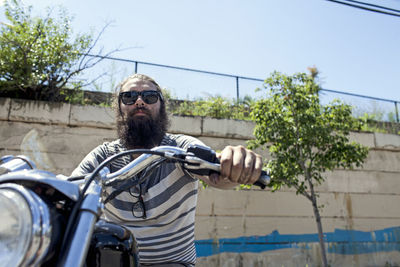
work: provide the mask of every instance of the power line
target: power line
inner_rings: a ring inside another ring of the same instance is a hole
[[[381,6],[356,1],[348,0],[341,0],[344,1],[354,2],[369,6],[373,6],[379,8],[387,10],[392,10],[390,11],[398,12],[399,14],[397,14],[380,10],[366,7],[367,6],[363,6],[335,0],[325,0],[332,2],[349,6],[365,10],[382,14],[389,15],[393,16],[400,17],[400,12],[400,10],[397,10],[388,8]]]
[[[368,6],[375,7],[380,9],[392,11],[400,13],[400,10],[398,10],[382,6],[374,4],[362,2],[361,1],[349,0],[343,0],[341,1],[345,1],[359,4]]]

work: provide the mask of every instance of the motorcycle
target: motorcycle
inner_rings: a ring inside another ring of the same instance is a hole
[[[143,183],[151,171],[163,162],[172,162],[181,164],[184,169],[194,174],[205,175],[220,171],[220,167],[214,151],[207,147],[196,145],[189,146],[187,150],[169,146],[161,146],[150,149],[139,149],[124,151],[109,158],[100,164],[92,173],[78,177],[67,177],[36,169],[35,164],[24,156],[5,156],[0,159],[0,213],[2,217],[0,225],[0,266],[119,266],[139,266],[138,252],[133,234],[123,226],[104,221],[101,217],[104,204],[131,187]],[[142,154],[117,172],[110,173],[106,165],[120,157],[134,154]],[[268,185],[270,178],[268,174],[263,171],[259,179],[255,184],[263,189]],[[115,189],[112,194],[106,194],[106,188],[111,186]],[[138,179],[132,180],[137,175]]]

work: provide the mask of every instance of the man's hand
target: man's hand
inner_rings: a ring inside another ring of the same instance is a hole
[[[223,149],[221,153],[217,153],[217,157],[219,158],[221,165],[221,172],[219,176],[215,174],[211,175],[210,178],[212,185],[216,186],[221,185],[226,185],[230,183],[236,184],[251,184],[255,183],[258,179],[261,173],[262,167],[262,157],[250,150],[249,150],[242,146],[228,146]]]

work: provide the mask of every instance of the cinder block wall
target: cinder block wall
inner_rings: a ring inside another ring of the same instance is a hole
[[[196,243],[198,255],[198,266],[306,266],[320,266],[320,260],[316,226],[310,203],[304,197],[296,195],[293,190],[286,189],[273,193],[267,190],[219,190],[209,188],[200,190],[196,222]],[[318,202],[325,207],[322,210],[322,219],[327,245],[329,263],[333,266],[395,266],[400,264],[400,136],[380,133],[352,133],[350,138],[369,147],[370,152],[367,160],[362,168],[347,171],[337,170],[326,174],[326,182],[317,188],[320,197]],[[103,142],[115,139],[114,112],[108,108],[0,98],[0,156],[11,154],[24,154],[33,159],[39,168],[68,175],[89,151]],[[172,116],[170,132],[188,134],[199,138],[214,149],[220,149],[229,144],[243,144],[252,137],[252,130],[254,126],[252,122],[212,119],[208,118]],[[266,151],[258,151],[268,159]]]

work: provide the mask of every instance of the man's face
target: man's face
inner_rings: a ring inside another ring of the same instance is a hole
[[[158,117],[160,110],[160,100],[153,104],[149,104],[145,103],[141,97],[139,96],[135,103],[131,105],[125,105],[124,103],[120,102],[121,111],[124,117],[127,117],[129,114],[135,118],[143,118],[147,116],[151,116],[154,120]],[[140,92],[152,90],[153,91],[157,91],[157,87],[149,81],[148,81],[135,78],[130,80],[121,88],[121,92],[134,91]]]
[[[160,144],[165,134],[168,127],[168,118],[165,109],[165,104],[160,100],[158,96],[154,99],[154,94],[152,98],[147,94],[147,99],[151,103],[146,103],[139,95],[133,104],[134,98],[129,95],[125,97],[125,102],[130,104],[124,104],[121,99],[119,100],[120,114],[117,115],[117,129],[118,135],[122,142],[128,149],[141,148],[152,148]],[[127,81],[122,87],[120,92],[125,92],[134,91],[138,92],[151,91],[158,91],[156,85],[149,81],[143,80],[139,78],[134,78]],[[155,99],[156,102],[152,103]]]

